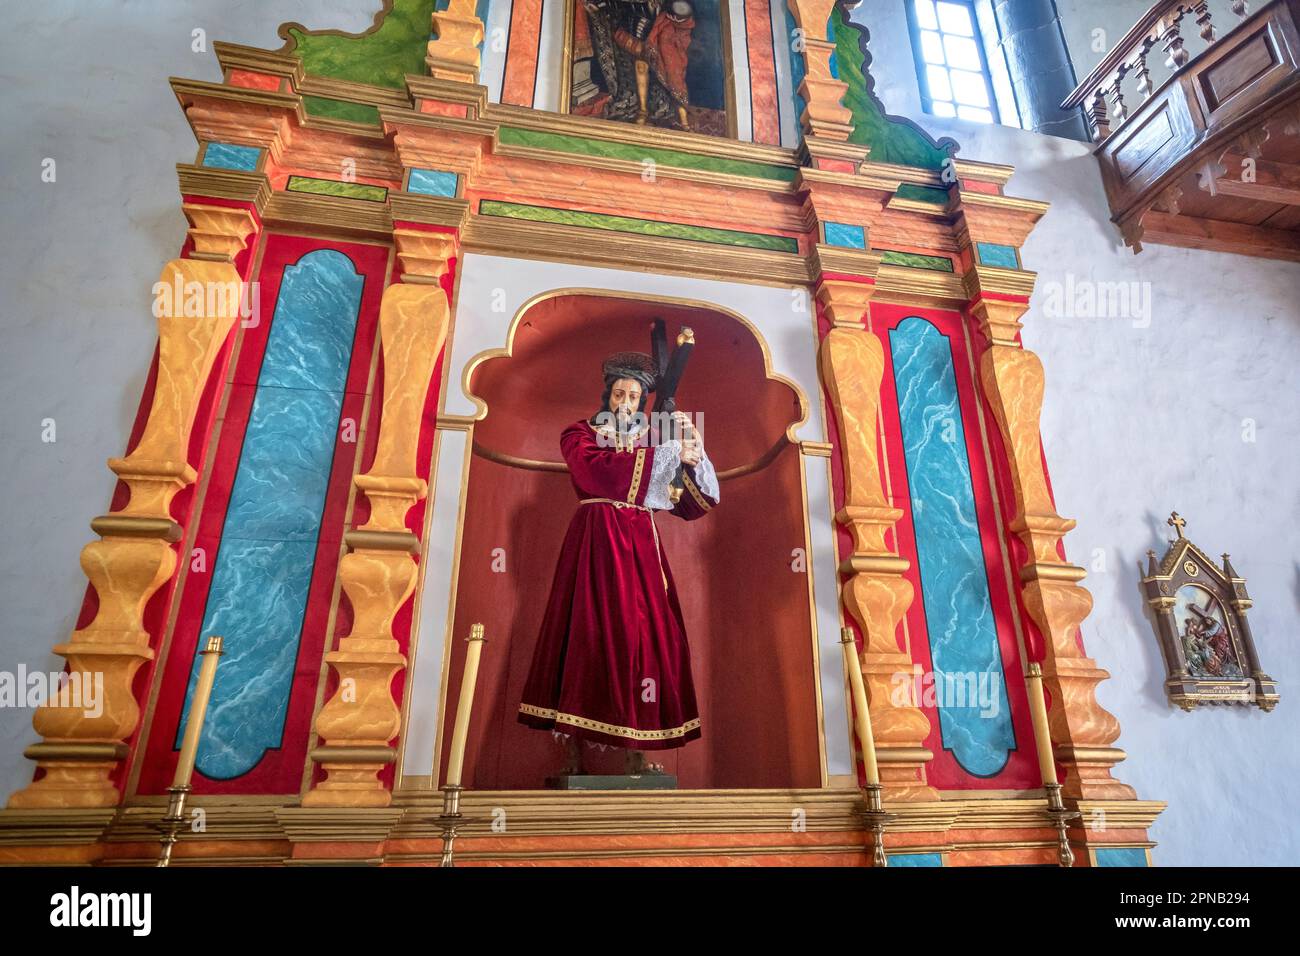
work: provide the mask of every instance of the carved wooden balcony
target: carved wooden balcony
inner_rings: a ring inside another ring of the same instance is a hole
[[[1064,109],[1083,107],[1092,127],[1112,216],[1127,244],[1139,253],[1144,242],[1300,261],[1300,0],[1273,0],[1252,13],[1244,0],[1232,0],[1216,19],[1207,0],[1161,0],[1149,10],[1062,105]],[[1157,47],[1166,55],[1162,64],[1151,56]]]

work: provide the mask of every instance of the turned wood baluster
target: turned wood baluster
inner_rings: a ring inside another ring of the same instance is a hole
[[[1152,93],[1152,86],[1148,63],[1148,55],[1155,42],[1154,38],[1148,37],[1143,42],[1135,63],[1135,67],[1137,78],[1136,91],[1142,95],[1144,100],[1149,99]]]
[[[1110,89],[1112,104],[1111,115],[1119,126],[1128,119],[1128,111],[1124,99],[1122,88],[1123,81],[1129,70],[1129,65],[1122,64],[1116,71],[1114,83]]]
[[[1168,56],[1165,65],[1171,69],[1178,69],[1187,63],[1190,55],[1184,47],[1184,40],[1181,35],[1180,26],[1184,11],[1180,8],[1176,14],[1164,26],[1159,36],[1164,42],[1164,49]]]
[[[1107,108],[1104,96],[1105,86],[1100,86],[1095,90],[1089,114],[1094,130],[1094,140],[1100,142],[1110,135],[1110,129]]]
[[[1211,21],[1211,13],[1208,6],[1208,0],[1196,0],[1193,10],[1196,16],[1196,21],[1200,28],[1200,35],[1207,44],[1213,43],[1217,39],[1215,31]]]

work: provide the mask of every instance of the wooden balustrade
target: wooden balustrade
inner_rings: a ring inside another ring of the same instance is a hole
[[[1186,66],[1193,54],[1187,47],[1187,38],[1184,34],[1184,20],[1190,16],[1198,27],[1199,38],[1207,49],[1220,39],[1214,25],[1209,0],[1160,0],[1152,6],[1111,50],[1097,67],[1070,95],[1062,105],[1063,109],[1084,108],[1096,141],[1104,140],[1130,117],[1130,110],[1125,100],[1125,80],[1131,77],[1135,78],[1135,91],[1144,103],[1154,94],[1150,65],[1151,51],[1158,46],[1165,54],[1164,67],[1172,72]],[[1237,19],[1232,26],[1251,15],[1246,0],[1231,0],[1227,8]]]

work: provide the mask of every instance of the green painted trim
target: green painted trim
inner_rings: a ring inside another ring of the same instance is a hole
[[[873,250],[881,253],[881,263],[948,273],[954,272],[952,260],[945,257],[903,252],[894,250]]]
[[[388,88],[405,89],[405,74],[424,75],[428,43],[432,29],[432,15],[436,6],[435,0],[391,0],[391,7],[377,16],[378,28],[366,33],[350,35],[328,32],[306,31],[296,24],[287,28],[287,35],[295,44],[287,51],[301,58],[306,73]]]
[[[871,161],[942,171],[946,158],[958,148],[955,142],[947,138],[936,143],[918,127],[906,119],[887,115],[873,92],[874,82],[867,72],[867,55],[861,40],[866,35],[863,28],[846,20],[841,8],[837,3],[831,19],[838,76],[848,87],[843,103],[852,112],[854,130],[849,139],[853,143],[871,146]]]
[[[306,113],[310,116],[324,118],[344,120],[371,125],[380,125],[379,111],[375,106],[315,96],[304,95],[302,99]]]
[[[388,190],[384,187],[360,183],[350,183],[291,175],[286,186],[286,191],[324,195],[378,202],[386,202]]]
[[[570,225],[602,230],[792,253],[798,253],[798,242],[793,238],[674,223],[640,219],[630,217],[522,204],[485,199],[480,202],[478,212],[482,215]]]
[[[794,182],[796,168],[698,154],[664,148],[642,146],[583,137],[504,126],[499,129],[499,139],[502,144],[530,147],[568,153],[643,162],[649,160],[664,166],[701,170],[787,182]]]
[[[897,189],[896,194],[899,198],[913,200],[938,205],[946,205],[949,197],[948,190],[908,183],[904,183]]]

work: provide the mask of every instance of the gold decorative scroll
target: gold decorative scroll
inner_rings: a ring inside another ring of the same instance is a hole
[[[325,659],[338,676],[337,690],[316,716],[315,731],[324,743],[311,753],[327,774],[302,800],[307,807],[384,807],[390,803],[391,795],[377,775],[396,756],[389,744],[400,730],[400,712],[390,691],[393,679],[408,663],[392,633],[393,620],[416,586],[418,540],[405,526],[407,511],[427,495],[427,483],[418,476],[416,457],[425,402],[436,362],[446,339],[450,317],[446,295],[437,284],[393,284],[384,291],[379,319],[384,375],[384,393],[376,455],[370,471],[355,478],[356,487],[365,493],[372,509],[367,524],[345,536],[349,551],[342,559],[339,572],[341,586],[354,612],[351,631]]]
[[[821,376],[837,416],[845,487],[844,505],[835,517],[853,533],[853,554],[841,563],[840,571],[852,575],[841,590],[845,607],[859,624],[865,642],[860,658],[868,695],[870,721],[874,733],[882,787],[891,800],[936,800],[939,794],[924,782],[923,768],[933,755],[922,746],[931,726],[909,693],[902,700],[896,690],[901,683],[912,688],[913,661],[899,645],[898,628],[913,599],[913,587],[904,575],[910,565],[887,547],[886,536],[904,512],[889,505],[882,488],[878,452],[878,414],[884,367],[883,347],[877,338],[860,326],[854,329],[838,325],[823,340],[820,355]]]
[[[139,723],[140,711],[131,686],[139,667],[154,656],[142,618],[148,601],[176,570],[177,556],[171,545],[183,535],[169,508],[176,493],[195,480],[196,472],[187,462],[190,435],[200,398],[217,357],[239,314],[241,279],[231,263],[181,258],[165,265],[159,280],[159,355],[155,389],[143,435],[132,453],[107,463],[130,489],[130,498],[123,510],[93,520],[92,529],[102,536],[82,549],[81,564],[97,595],[98,606],[94,619],[53,650],[67,659],[72,681],[94,681],[103,711],[92,717],[85,709],[48,703],[37,710],[32,723],[44,740],[26,751],[45,775],[10,798],[9,807],[78,808],[114,806],[119,796],[109,777],[128,750],[125,743]],[[225,247],[233,255],[239,253],[233,238]],[[241,248],[246,231],[237,236]]]
[[[1043,464],[1039,425],[1044,387],[1043,366],[1036,355],[1014,344],[1015,331],[1028,304],[984,299],[971,307],[991,344],[980,361],[980,382],[995,416],[1005,444],[1015,492],[1015,512],[1009,527],[1027,546],[1030,557],[1020,572],[1025,607],[1044,639],[1043,681],[1051,699],[1049,724],[1056,755],[1066,769],[1062,795],[1090,799],[1136,799],[1134,790],[1112,778],[1110,769],[1126,755],[1113,745],[1121,731],[1117,720],[1096,701],[1096,686],[1110,675],[1084,654],[1078,639],[1080,625],[1092,608],[1091,594],[1079,584],[1087,572],[1060,559],[1057,543],[1076,523],[1057,514],[1049,492]]]

